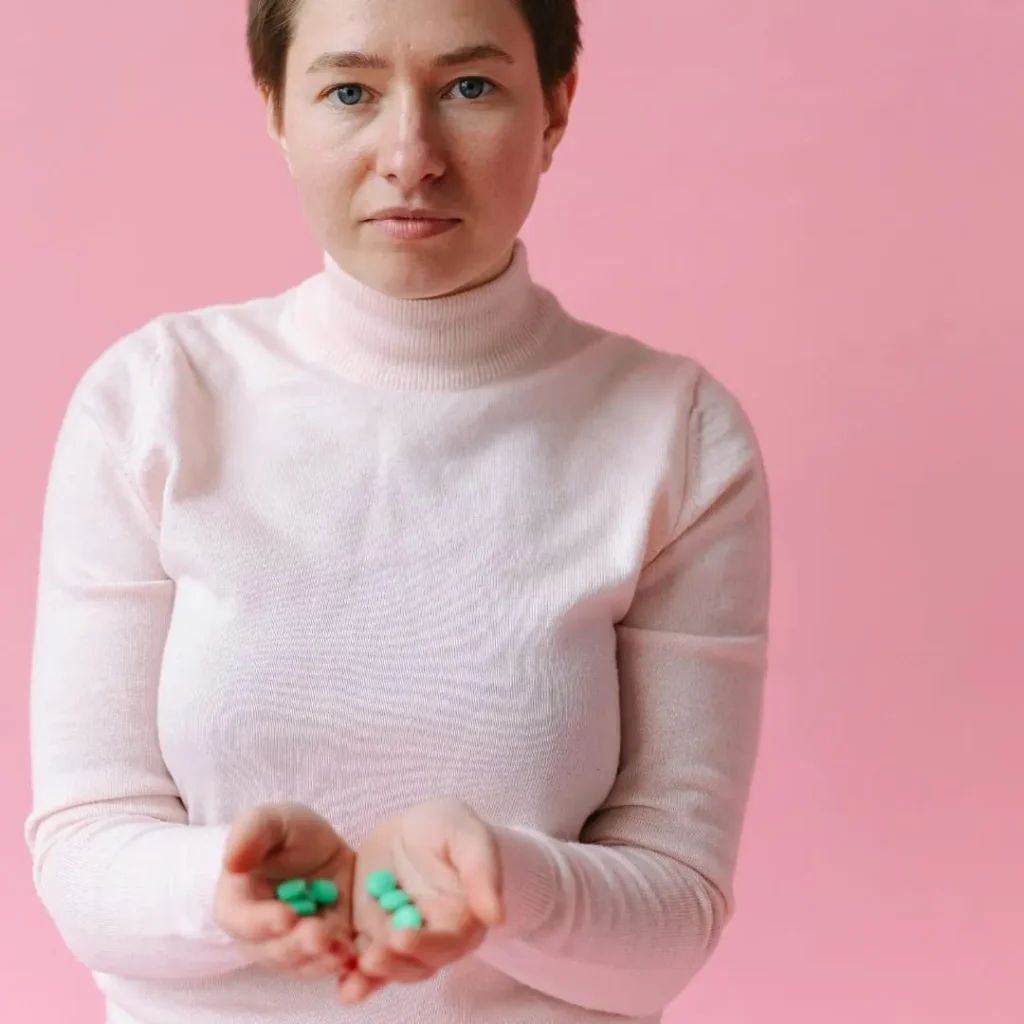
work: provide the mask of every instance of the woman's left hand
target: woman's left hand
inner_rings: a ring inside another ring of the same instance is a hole
[[[472,953],[482,942],[488,929],[501,924],[504,914],[499,856],[493,832],[463,801],[451,798],[422,803],[376,826],[357,851],[352,913],[360,950],[359,968],[339,983],[339,999],[346,1004],[360,1003],[387,982],[409,983],[427,980],[444,967]],[[366,891],[368,875],[379,870],[389,870],[423,916],[424,924],[420,930],[395,930],[388,915]]]

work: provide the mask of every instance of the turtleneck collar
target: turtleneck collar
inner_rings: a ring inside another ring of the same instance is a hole
[[[397,298],[375,290],[340,268],[329,255],[325,256],[323,272],[310,279],[296,294],[297,343],[316,361],[352,380],[381,387],[414,390],[456,390],[480,386],[521,373],[540,356],[561,309],[551,293],[535,284],[531,278],[525,244],[517,240],[510,265],[492,281],[453,295],[424,299]]]

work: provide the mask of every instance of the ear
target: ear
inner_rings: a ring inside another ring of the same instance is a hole
[[[281,150],[290,171],[291,165],[288,150],[288,144],[283,128],[283,118],[279,105],[271,91],[266,87],[260,87],[260,93],[265,109],[266,129],[269,136],[278,146]]]
[[[574,69],[557,86],[547,101],[548,111],[548,124],[545,131],[542,171],[547,172],[552,165],[554,154],[563,137],[568,126],[570,109],[575,96],[578,84],[578,69]]]

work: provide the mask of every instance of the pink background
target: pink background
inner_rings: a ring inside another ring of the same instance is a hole
[[[667,1017],[692,1024],[1020,1023],[1024,1018],[1024,625],[1021,621],[1024,492],[1024,4],[993,0],[776,0],[772,4],[692,0],[584,0],[588,49],[574,125],[527,231],[536,272],[579,314],[697,356],[739,393],[759,427],[773,482],[777,546],[773,660],[763,753],[739,878],[740,910],[718,955]],[[40,504],[53,437],[70,387],[99,350],[156,313],[282,289],[317,264],[245,74],[240,2],[7,3],[0,75],[2,275],[6,372],[0,375],[0,437],[5,495],[0,523],[3,714],[0,724],[0,869],[6,888],[0,924],[0,1019],[46,1024],[99,1024],[101,1002],[34,900],[20,827],[28,806],[26,708]]]

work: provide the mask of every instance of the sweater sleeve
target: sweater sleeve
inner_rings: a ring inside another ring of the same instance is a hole
[[[245,956],[212,922],[212,900],[227,829],[189,826],[185,807],[162,760],[157,731],[157,706],[161,659],[173,604],[174,586],[161,569],[155,522],[117,451],[120,447],[83,397],[81,384],[67,411],[57,441],[45,499],[31,694],[31,742],[33,805],[25,829],[37,892],[71,952],[93,972],[148,979],[176,979],[223,974],[243,965]],[[131,402],[125,402],[125,420],[135,428]]]
[[[577,843],[521,830],[497,828],[507,910],[507,923],[488,938],[479,955],[485,962],[530,987],[583,1008],[628,1016],[656,1015],[678,995],[711,955],[733,910],[732,880],[758,745],[767,651],[770,574],[770,519],[766,475],[752,428],[733,397],[705,374],[697,387],[688,430],[685,494],[671,539],[643,568],[631,608],[618,628],[622,744],[618,777],[605,803],[588,820]]]

